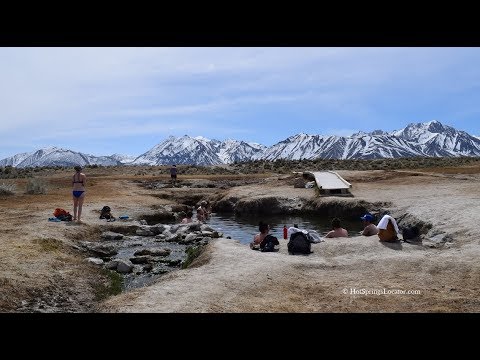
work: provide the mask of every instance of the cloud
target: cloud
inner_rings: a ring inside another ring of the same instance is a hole
[[[241,119],[233,115],[239,110],[249,110],[250,122],[260,125],[261,120],[273,118],[279,113],[292,116],[292,129],[316,129],[318,119],[327,118],[340,127],[328,131],[339,135],[357,131],[361,122],[365,131],[370,127],[398,128],[406,124],[389,122],[420,117],[434,110],[437,118],[466,114],[476,111],[480,70],[477,65],[480,60],[480,50],[474,48],[268,48],[0,48],[0,132],[5,139],[0,148],[0,153],[11,150],[16,143],[19,150],[26,144],[49,141],[55,145],[55,139],[94,147],[92,139],[153,135],[164,136],[182,131],[215,138],[225,134],[251,134],[255,129],[243,128]],[[271,126],[266,125],[270,142],[281,140],[281,135]]]

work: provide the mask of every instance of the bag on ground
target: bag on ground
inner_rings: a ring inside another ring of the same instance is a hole
[[[114,219],[114,218],[111,213],[111,208],[108,206],[104,206],[101,210],[100,217],[98,218],[103,219],[110,219],[110,220]]]
[[[309,254],[312,252],[311,249],[311,242],[303,232],[294,232],[290,237],[290,239],[287,245],[288,250],[289,254],[293,255],[300,254]]]

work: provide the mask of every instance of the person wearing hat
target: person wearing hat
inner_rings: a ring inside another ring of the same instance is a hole
[[[73,187],[72,191],[73,199],[73,204],[74,208],[73,213],[73,221],[78,221],[76,222],[81,223],[81,218],[82,208],[85,196],[86,176],[82,171],[82,167],[78,165],[74,167],[75,172],[72,183]]]
[[[368,236],[377,235],[378,233],[378,228],[373,224],[374,216],[368,213],[363,216],[360,219],[363,221],[364,227],[363,231],[360,232],[361,235]]]

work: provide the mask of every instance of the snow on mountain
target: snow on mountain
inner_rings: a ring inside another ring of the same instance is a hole
[[[23,153],[20,153],[15,155],[11,157],[6,158],[2,160],[0,160],[0,165],[1,167],[10,166],[16,167],[26,159],[34,153],[32,152],[27,152]]]
[[[145,165],[192,164],[201,165],[214,165],[252,160],[301,159],[369,159],[423,156],[480,156],[480,138],[433,120],[425,123],[410,124],[402,129],[391,132],[377,130],[367,133],[361,131],[349,136],[296,134],[267,148],[261,144],[230,139],[223,141],[211,140],[202,136],[192,137],[185,135],[181,137],[171,136],[136,158],[129,156],[117,154],[99,157],[54,147],[42,149],[29,153],[18,154],[0,161],[0,167],[9,165],[18,167],[37,166],[66,166],[95,164],[104,165],[118,165],[122,164]]]
[[[217,140],[211,140],[201,136],[193,137],[185,135],[182,137],[177,137],[171,136],[134,160],[133,164],[163,165],[174,164],[215,165],[225,163],[232,163],[236,161],[244,161],[248,160],[255,154],[264,150],[265,146],[253,143],[251,144],[241,141],[229,139],[222,142]]]
[[[109,156],[109,157],[123,164],[129,164],[133,162],[137,157],[137,156],[132,155],[114,154],[112,155]]]
[[[71,166],[80,165],[82,166],[95,164],[100,165],[118,165],[119,162],[107,156],[95,156],[56,147],[50,147],[42,149],[30,153],[18,154],[12,157],[1,160],[0,165],[6,163],[7,164],[16,162],[15,166],[20,168],[29,167],[54,166]]]
[[[237,162],[246,161],[250,159],[256,154],[261,152],[267,148],[262,145],[254,143],[249,143],[241,141],[229,139],[220,143],[218,147],[218,155],[223,163],[232,163]]]
[[[185,134],[183,137],[178,137],[171,136],[134,160],[133,164],[137,165],[141,164],[152,165],[184,164],[211,165],[221,164],[222,161],[217,154],[217,144],[205,138],[193,138]]]
[[[433,120],[425,123],[414,124],[410,124],[405,128],[391,133],[396,137],[401,138],[415,144],[421,145],[424,156],[441,156],[445,157],[454,156],[480,156],[480,139],[470,135],[463,131],[459,131],[449,126],[444,125],[437,121]]]

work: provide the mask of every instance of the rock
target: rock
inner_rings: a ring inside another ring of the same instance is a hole
[[[145,249],[139,250],[134,253],[134,256],[148,255],[155,256],[168,256],[171,252],[171,250],[170,249],[162,248],[148,248],[150,249]]]
[[[143,271],[145,272],[149,272],[153,269],[153,265],[151,264],[147,264],[143,266]]]
[[[96,265],[100,265],[104,264],[104,261],[102,259],[93,257],[88,257],[90,258],[86,258],[85,260]]]
[[[143,246],[143,243],[139,242],[134,242],[128,245],[130,247],[134,247]]]
[[[189,233],[191,234],[186,235],[185,239],[181,242],[185,242],[194,241],[197,237],[198,235],[194,233]]]
[[[130,261],[122,259],[115,259],[118,261],[116,271],[120,273],[127,273],[132,272],[133,266],[133,265]]]
[[[166,238],[165,241],[168,242],[178,242],[182,240],[182,234],[175,234],[171,236]]]
[[[174,204],[172,205],[171,206],[171,211],[174,212],[187,212],[189,208],[188,207],[187,205],[183,204]]]
[[[452,240],[451,236],[445,233],[441,233],[439,234],[438,234],[429,238],[429,240],[433,242],[438,244],[440,243],[444,243]]]
[[[154,236],[155,234],[152,230],[150,226],[146,225],[142,226],[136,230],[136,234],[140,236]]]
[[[170,230],[169,228],[170,233],[174,234],[174,233],[178,232],[177,231],[180,227],[180,225],[178,224],[171,226]]]
[[[203,225],[199,222],[194,222],[189,224],[188,225],[188,230],[189,232],[200,231],[201,229],[201,225]]]
[[[118,252],[113,245],[101,244],[99,245],[92,246],[88,249],[101,257],[108,257],[116,255]]]
[[[162,268],[158,268],[154,270],[153,273],[156,274],[163,274],[169,271],[167,270]]]
[[[202,236],[213,237],[214,233],[213,231],[202,231],[201,234]],[[217,234],[218,236],[218,233]]]
[[[169,232],[172,226],[171,225],[163,224],[162,225],[164,228],[163,233],[168,232]]]
[[[157,224],[150,227],[150,231],[156,235],[163,233],[166,229],[164,225],[162,224]]]
[[[118,240],[123,239],[124,235],[122,234],[109,231],[105,232],[104,231],[101,235],[101,238],[107,240]]]
[[[148,225],[147,221],[143,219],[142,219],[139,221],[141,225]]]
[[[159,234],[155,236],[155,239],[162,240],[163,240],[167,237],[163,234]]]
[[[200,227],[200,229],[203,233],[203,231],[207,231],[212,232],[216,230],[214,229],[209,226],[205,224],[202,224]]]
[[[168,266],[178,266],[181,262],[181,260],[180,259],[176,259],[174,260],[170,260],[168,264]]]
[[[112,260],[105,264],[105,268],[111,270],[116,270],[118,263],[118,259],[113,259],[115,260]]]
[[[138,275],[142,273],[143,271],[143,267],[138,265],[134,265],[132,271],[134,274]]]
[[[152,257],[149,255],[143,255],[139,256],[131,257],[130,260],[133,264],[145,264],[150,262],[153,261]]]

